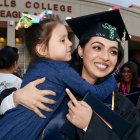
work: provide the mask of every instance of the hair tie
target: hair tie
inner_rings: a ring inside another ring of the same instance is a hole
[[[39,23],[50,15],[52,15],[52,11],[48,10],[49,11],[44,11],[37,15],[28,14],[22,13],[22,15],[18,22],[16,26],[16,30],[18,30],[20,28],[28,28],[34,24]]]

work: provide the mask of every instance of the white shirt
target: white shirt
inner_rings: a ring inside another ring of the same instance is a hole
[[[11,88],[14,87],[18,89],[20,88],[22,80],[18,77],[12,74],[0,73],[0,93],[5,89]],[[8,110],[14,107],[15,107],[13,99],[13,92],[12,94],[8,96],[5,98],[4,99],[1,104],[0,107],[0,114],[3,114]]]

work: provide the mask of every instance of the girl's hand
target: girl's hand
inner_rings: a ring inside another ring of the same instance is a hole
[[[36,88],[37,85],[44,82],[45,80],[45,78],[40,78],[42,79],[39,79],[29,83],[29,84],[22,88],[18,90],[14,93],[14,97],[13,95],[15,105],[21,104],[22,105],[33,111],[42,118],[46,118],[47,117],[43,115],[39,109],[50,112],[51,111],[53,111],[42,103],[55,104],[55,101],[47,98],[43,96],[50,95],[55,96],[56,94],[55,92],[48,90],[40,90]]]
[[[70,101],[68,103],[68,108],[69,106],[68,113],[66,116],[67,118],[72,124],[81,129],[83,129],[87,127],[88,127],[90,121],[92,116],[93,111],[92,110],[92,109],[86,102],[82,101],[78,101],[70,91],[69,89],[66,89],[66,91],[69,97],[70,97]]]

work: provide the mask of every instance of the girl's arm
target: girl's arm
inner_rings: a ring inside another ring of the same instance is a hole
[[[98,84],[94,85],[92,84],[94,83],[90,83],[85,80],[86,79],[81,78],[79,74],[73,69],[69,66],[68,65],[64,67],[66,68],[61,69],[59,76],[58,74],[61,83],[62,82],[63,82],[66,88],[72,89],[74,92],[80,94],[80,96],[84,97],[85,96],[87,92],[89,92],[93,94],[99,99],[102,100],[106,99],[112,92],[112,91],[116,89],[117,85],[117,83],[114,77],[115,76],[111,76],[108,78],[106,78],[106,80]]]

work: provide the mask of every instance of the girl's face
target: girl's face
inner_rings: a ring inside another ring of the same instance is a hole
[[[131,70],[127,67],[124,67],[123,71],[122,69],[122,77],[125,83],[126,81],[127,83],[132,81],[132,77],[133,78]]]
[[[58,24],[54,29],[52,32],[51,38],[50,38],[47,51],[47,55],[50,59],[62,61],[67,61],[71,60],[71,53],[72,47],[71,49],[72,44],[70,40],[68,38],[68,33],[66,27],[62,24]]]
[[[117,62],[118,54],[118,42],[114,41],[111,41],[102,37],[99,37],[95,36],[97,37],[92,37],[89,42],[88,42],[84,48],[79,47],[78,51],[79,55],[80,56],[81,56],[83,60],[83,64],[82,77],[86,79],[88,82],[92,83],[96,82],[98,78],[101,78],[106,76],[113,71]]]

